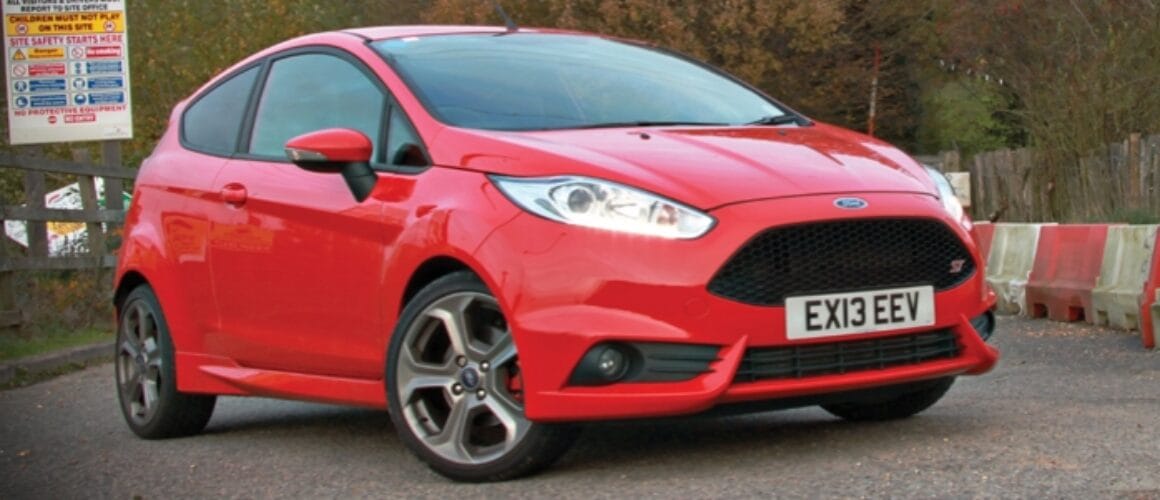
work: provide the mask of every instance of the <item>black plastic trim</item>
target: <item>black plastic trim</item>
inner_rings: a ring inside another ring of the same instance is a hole
[[[718,360],[719,346],[667,343],[602,343],[592,347],[575,367],[569,381],[570,386],[597,386],[615,383],[650,382],[677,382],[689,380],[701,375],[711,372],[710,365]],[[604,378],[596,367],[600,355],[606,348],[614,348],[624,353],[629,363],[628,370],[621,378],[611,381]]]
[[[886,369],[899,366],[913,365],[936,360],[957,358],[961,351],[956,334],[950,329],[939,330],[872,339],[786,346],[748,348],[733,379],[736,384],[772,380],[800,379],[818,376]]]

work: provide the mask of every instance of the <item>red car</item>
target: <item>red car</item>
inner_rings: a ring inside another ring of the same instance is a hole
[[[543,469],[567,449],[582,421],[686,415],[716,408],[770,409],[817,405],[844,419],[875,420],[908,417],[934,404],[960,375],[978,375],[994,367],[999,351],[985,343],[995,324],[972,227],[944,178],[882,141],[811,120],[714,68],[647,44],[575,32],[445,26],[368,28],[309,35],[268,48],[223,72],[174,109],[168,129],[139,171],[116,276],[118,396],[129,427],[144,439],[197,434],[209,421],[217,395],[282,397],[386,409],[405,445],[443,476],[472,481],[507,479]]]

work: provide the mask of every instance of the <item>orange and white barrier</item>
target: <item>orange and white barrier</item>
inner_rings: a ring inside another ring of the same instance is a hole
[[[998,312],[1019,313],[1062,321],[1086,320],[1093,323],[1124,329],[1139,329],[1144,347],[1153,348],[1160,329],[1160,225],[1113,225],[1107,224],[1075,225],[1013,224],[1000,223],[974,232],[986,262],[986,279],[999,297]]]

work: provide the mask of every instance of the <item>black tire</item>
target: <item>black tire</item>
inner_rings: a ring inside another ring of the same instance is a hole
[[[390,416],[402,442],[434,471],[453,480],[469,482],[502,481],[532,474],[549,466],[565,453],[575,439],[578,429],[573,425],[535,423],[524,418],[520,375],[514,342],[495,298],[478,277],[469,272],[458,272],[438,279],[424,288],[406,305],[390,341],[385,377]],[[463,325],[457,348],[449,325]]]
[[[955,380],[954,376],[916,384],[914,390],[886,400],[848,402],[822,405],[823,409],[836,416],[851,421],[883,421],[907,418],[926,410],[940,400],[951,387]]]
[[[177,392],[175,375],[174,350],[167,324],[156,296],[148,285],[140,285],[127,296],[118,309],[118,326],[115,364],[117,393],[123,415],[130,429],[143,439],[161,439],[193,435],[202,431],[212,415],[217,396],[188,394]]]

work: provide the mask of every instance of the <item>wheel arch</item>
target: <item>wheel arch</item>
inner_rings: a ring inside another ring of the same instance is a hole
[[[122,274],[115,288],[113,299],[113,305],[118,312],[127,296],[136,288],[141,285],[149,285],[150,283],[143,274],[136,270],[128,270]]]
[[[429,258],[421,264],[412,272],[403,292],[398,308],[398,313],[401,315],[404,308],[421,290],[431,283],[449,274],[464,271],[469,271],[483,279],[479,272],[461,260],[450,256],[440,255]]]

